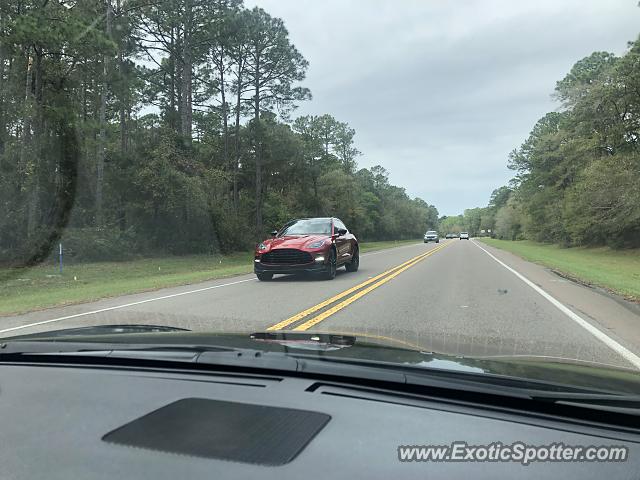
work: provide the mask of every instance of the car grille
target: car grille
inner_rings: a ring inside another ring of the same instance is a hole
[[[310,253],[295,249],[275,249],[270,252],[262,254],[261,259],[262,263],[275,264],[286,264],[290,265],[311,263],[313,259]]]

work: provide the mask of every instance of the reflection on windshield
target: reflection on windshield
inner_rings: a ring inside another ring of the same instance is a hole
[[[331,235],[331,223],[326,220],[299,220],[283,228],[279,235],[279,236],[292,235],[303,235],[316,234]]]
[[[411,365],[420,367],[447,370],[451,370],[462,371],[470,373],[485,373],[484,369],[477,367],[465,365],[460,361],[456,361],[434,358],[432,358],[427,361],[422,361],[418,363],[411,364]]]

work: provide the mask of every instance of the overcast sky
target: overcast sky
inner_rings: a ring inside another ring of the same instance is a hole
[[[635,0],[476,1],[406,0],[244,0],[248,8],[256,4],[285,21],[292,41],[311,64],[304,85],[311,89],[314,99],[301,105],[294,115],[328,113],[356,128],[356,145],[363,153],[358,162],[362,168],[380,164],[390,171],[391,182],[437,206],[441,214],[455,215],[470,207],[485,206],[493,189],[506,183],[513,175],[506,167],[508,153],[524,141],[536,120],[559,105],[550,97],[556,84],[578,60],[599,49],[622,54],[640,32],[640,11]]]

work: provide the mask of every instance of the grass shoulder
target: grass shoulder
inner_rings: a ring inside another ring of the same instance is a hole
[[[607,247],[590,248],[582,247],[564,248],[556,245],[544,244],[525,240],[519,241],[514,241],[480,238],[479,240],[487,244],[513,253],[529,261],[546,266],[580,282],[600,287],[622,296],[631,301],[640,302],[640,249],[624,250],[614,250]]]

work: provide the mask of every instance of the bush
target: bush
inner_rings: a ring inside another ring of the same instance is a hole
[[[111,261],[128,260],[135,256],[138,251],[139,246],[135,243],[135,233],[131,230],[122,231],[118,229],[105,227],[107,228],[74,228],[66,230],[63,234],[61,241],[65,256],[72,258],[78,261]]]
[[[522,219],[520,213],[512,200],[509,200],[506,205],[500,208],[497,213],[495,219],[495,224],[494,232],[498,239],[517,240],[522,238],[521,232],[522,226]]]

